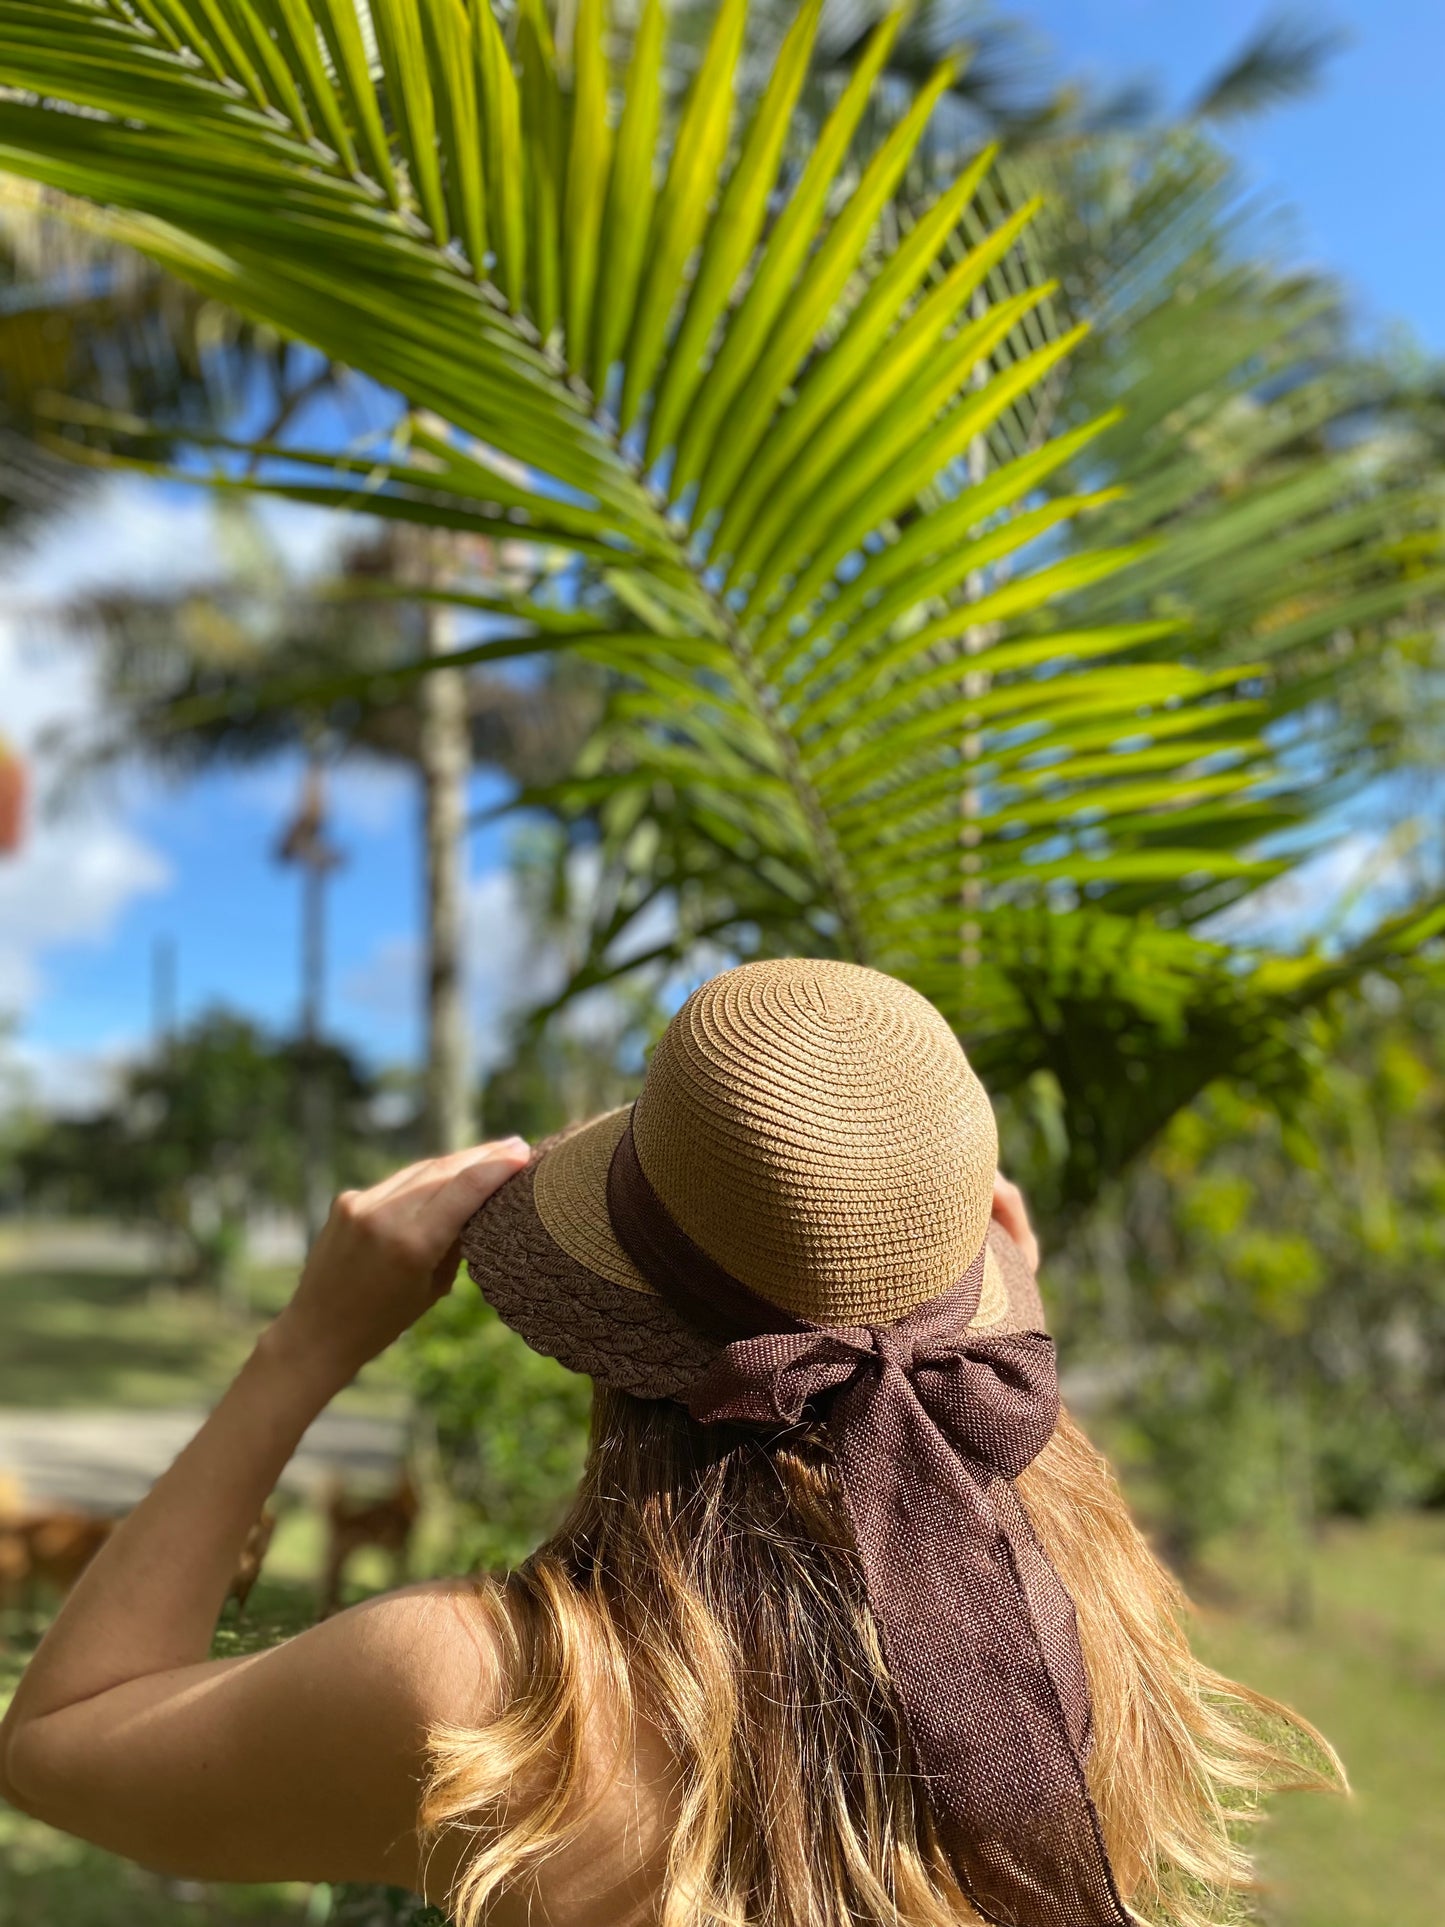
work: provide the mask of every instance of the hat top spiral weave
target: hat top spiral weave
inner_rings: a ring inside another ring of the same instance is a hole
[[[631,1120],[638,1159],[670,1215],[702,1249],[753,1291],[798,1315],[827,1324],[890,1321],[954,1284],[978,1251],[987,1228],[998,1140],[991,1105],[948,1024],[929,1002],[905,984],[864,967],[832,960],[784,959],[753,963],[718,976],[694,993],[669,1024],[655,1051]]]

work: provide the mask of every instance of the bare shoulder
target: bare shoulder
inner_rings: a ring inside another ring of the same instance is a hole
[[[529,1836],[541,1812],[559,1829],[550,1847],[492,1895],[485,1914],[490,1927],[533,1927],[539,1917],[561,1927],[642,1927],[656,1921],[677,1801],[677,1766],[662,1736],[634,1701],[630,1688],[619,1693],[603,1658],[603,1642],[588,1639],[586,1613],[573,1620],[574,1646],[563,1691],[580,1717],[570,1739],[543,1731],[538,1753],[515,1726],[509,1738],[520,1749],[509,1767],[481,1730],[507,1711],[510,1698],[539,1684],[508,1677],[520,1647],[509,1638],[507,1588],[484,1582],[452,1581],[390,1595],[373,1603],[387,1622],[380,1635],[389,1647],[411,1643],[410,1671],[432,1673],[413,1687],[413,1704],[432,1730],[448,1728],[443,1755],[465,1797],[470,1734],[476,1730],[481,1784],[506,1793],[481,1833],[494,1841],[513,1824]],[[460,1832],[444,1829],[427,1843],[426,1880],[429,1896],[442,1901],[476,1845],[477,1808],[464,1813]],[[570,1798],[554,1806],[559,1783],[569,1785]]]
[[[502,1711],[506,1692],[497,1626],[498,1589],[491,1581],[457,1577],[423,1582],[372,1598],[325,1622],[303,1637],[335,1646],[338,1656],[362,1668],[375,1687],[388,1690],[425,1729],[435,1725],[486,1726]]]

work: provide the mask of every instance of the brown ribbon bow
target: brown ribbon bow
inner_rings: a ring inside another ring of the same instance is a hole
[[[608,1209],[618,1239],[652,1284],[699,1327],[729,1341],[686,1396],[696,1420],[795,1425],[811,1407],[825,1416],[889,1668],[946,1851],[976,1911],[1004,1927],[1127,1927],[1131,1917],[1118,1894],[1083,1771],[1090,1740],[1090,1699],[1072,1602],[1037,1540],[1010,1482],[1043,1448],[1058,1421],[1059,1393],[1053,1341],[1041,1332],[991,1334],[968,1330],[982,1289],[983,1251],[956,1287],[888,1327],[821,1327],[800,1321],[758,1297],[701,1251],[669,1215],[641,1169],[628,1125],[609,1172]]]

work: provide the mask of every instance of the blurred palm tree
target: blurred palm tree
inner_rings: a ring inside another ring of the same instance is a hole
[[[491,541],[447,538],[440,554],[405,527],[378,525],[344,545],[326,579],[297,585],[242,502],[230,506],[230,572],[220,580],[174,592],[109,591],[80,598],[54,612],[59,626],[88,650],[99,673],[98,721],[53,745],[71,783],[138,756],[172,777],[185,778],[218,766],[251,764],[290,751],[306,758],[302,806],[295,827],[297,861],[325,860],[323,772],[357,751],[413,770],[420,784],[426,913],[426,1059],[424,1139],[435,1151],[456,1148],[474,1132],[471,1060],[465,1037],[467,779],[474,767],[490,768],[525,786],[559,780],[598,718],[600,693],[598,672],[564,660],[548,663],[540,676],[520,677],[475,667],[419,676],[456,613],[444,602],[369,593],[376,583],[429,588],[442,568],[454,594],[472,580],[495,587],[506,577]]]
[[[0,537],[21,538],[69,504],[78,489],[95,482],[95,472],[57,449],[46,404],[61,394],[128,414],[172,422],[175,446],[185,428],[214,426],[235,416],[244,404],[268,406],[272,423],[283,421],[316,386],[315,357],[253,325],[236,313],[159,270],[146,257],[107,238],[102,223],[83,225],[61,216],[59,196],[0,174]],[[297,363],[310,363],[304,385]]]

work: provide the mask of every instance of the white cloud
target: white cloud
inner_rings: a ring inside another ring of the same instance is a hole
[[[12,591],[21,601],[41,606],[107,587],[166,589],[213,581],[227,568],[228,548],[225,500],[200,488],[184,492],[136,476],[108,475],[27,540],[10,569]],[[328,511],[259,497],[250,508],[278,559],[291,571],[303,575],[326,565],[344,533],[354,533],[354,524]]]
[[[163,858],[118,822],[89,813],[85,816],[39,823],[19,854],[0,860],[0,1011],[15,1013],[29,1005],[43,988],[43,954],[60,944],[104,942],[124,910],[136,897],[165,889],[171,877]]]
[[[21,1014],[43,989],[43,958],[50,948],[71,942],[104,942],[132,900],[167,887],[170,872],[162,857],[126,825],[121,811],[94,798],[68,812],[34,807],[20,850],[0,859],[0,1013]],[[94,711],[96,693],[84,660],[76,651],[27,643],[17,622],[0,623],[0,725],[8,741],[25,753],[51,727],[73,723]],[[43,770],[33,788],[44,789]]]
[[[86,650],[72,645],[55,620],[55,610],[77,595],[120,586],[162,590],[214,580],[231,558],[226,510],[202,489],[184,493],[131,476],[106,476],[5,557],[7,607],[0,619],[0,736],[30,759],[34,802],[22,851],[0,859],[0,1014],[20,1017],[44,990],[46,954],[63,944],[104,942],[135,898],[170,886],[166,860],[126,822],[138,788],[121,780],[105,795],[74,802],[55,794],[42,744],[52,732],[82,741],[94,733],[101,699]],[[276,560],[298,576],[325,566],[344,527],[340,517],[263,499],[254,511]],[[358,765],[338,781],[338,806],[363,829],[392,820],[399,803],[400,781],[379,766]],[[81,1052],[64,1072],[55,1058],[36,1066],[41,1083],[92,1078],[85,1064],[97,1054]]]
[[[93,678],[80,652],[55,640],[27,634],[19,621],[0,613],[0,733],[11,746],[27,750],[48,727],[86,715],[93,707]]]
[[[473,881],[468,904],[468,980],[478,1056],[484,1063],[494,1061],[504,1044],[509,1019],[556,993],[562,982],[562,960],[549,945],[540,943],[524,909],[514,874],[501,866]]]
[[[116,1093],[123,1071],[135,1060],[136,1050],[133,1039],[111,1040],[90,1049],[66,1049],[41,1045],[23,1039],[6,1047],[0,1058],[0,1101],[9,1104],[19,1101],[51,1115],[84,1116],[102,1110]]]

